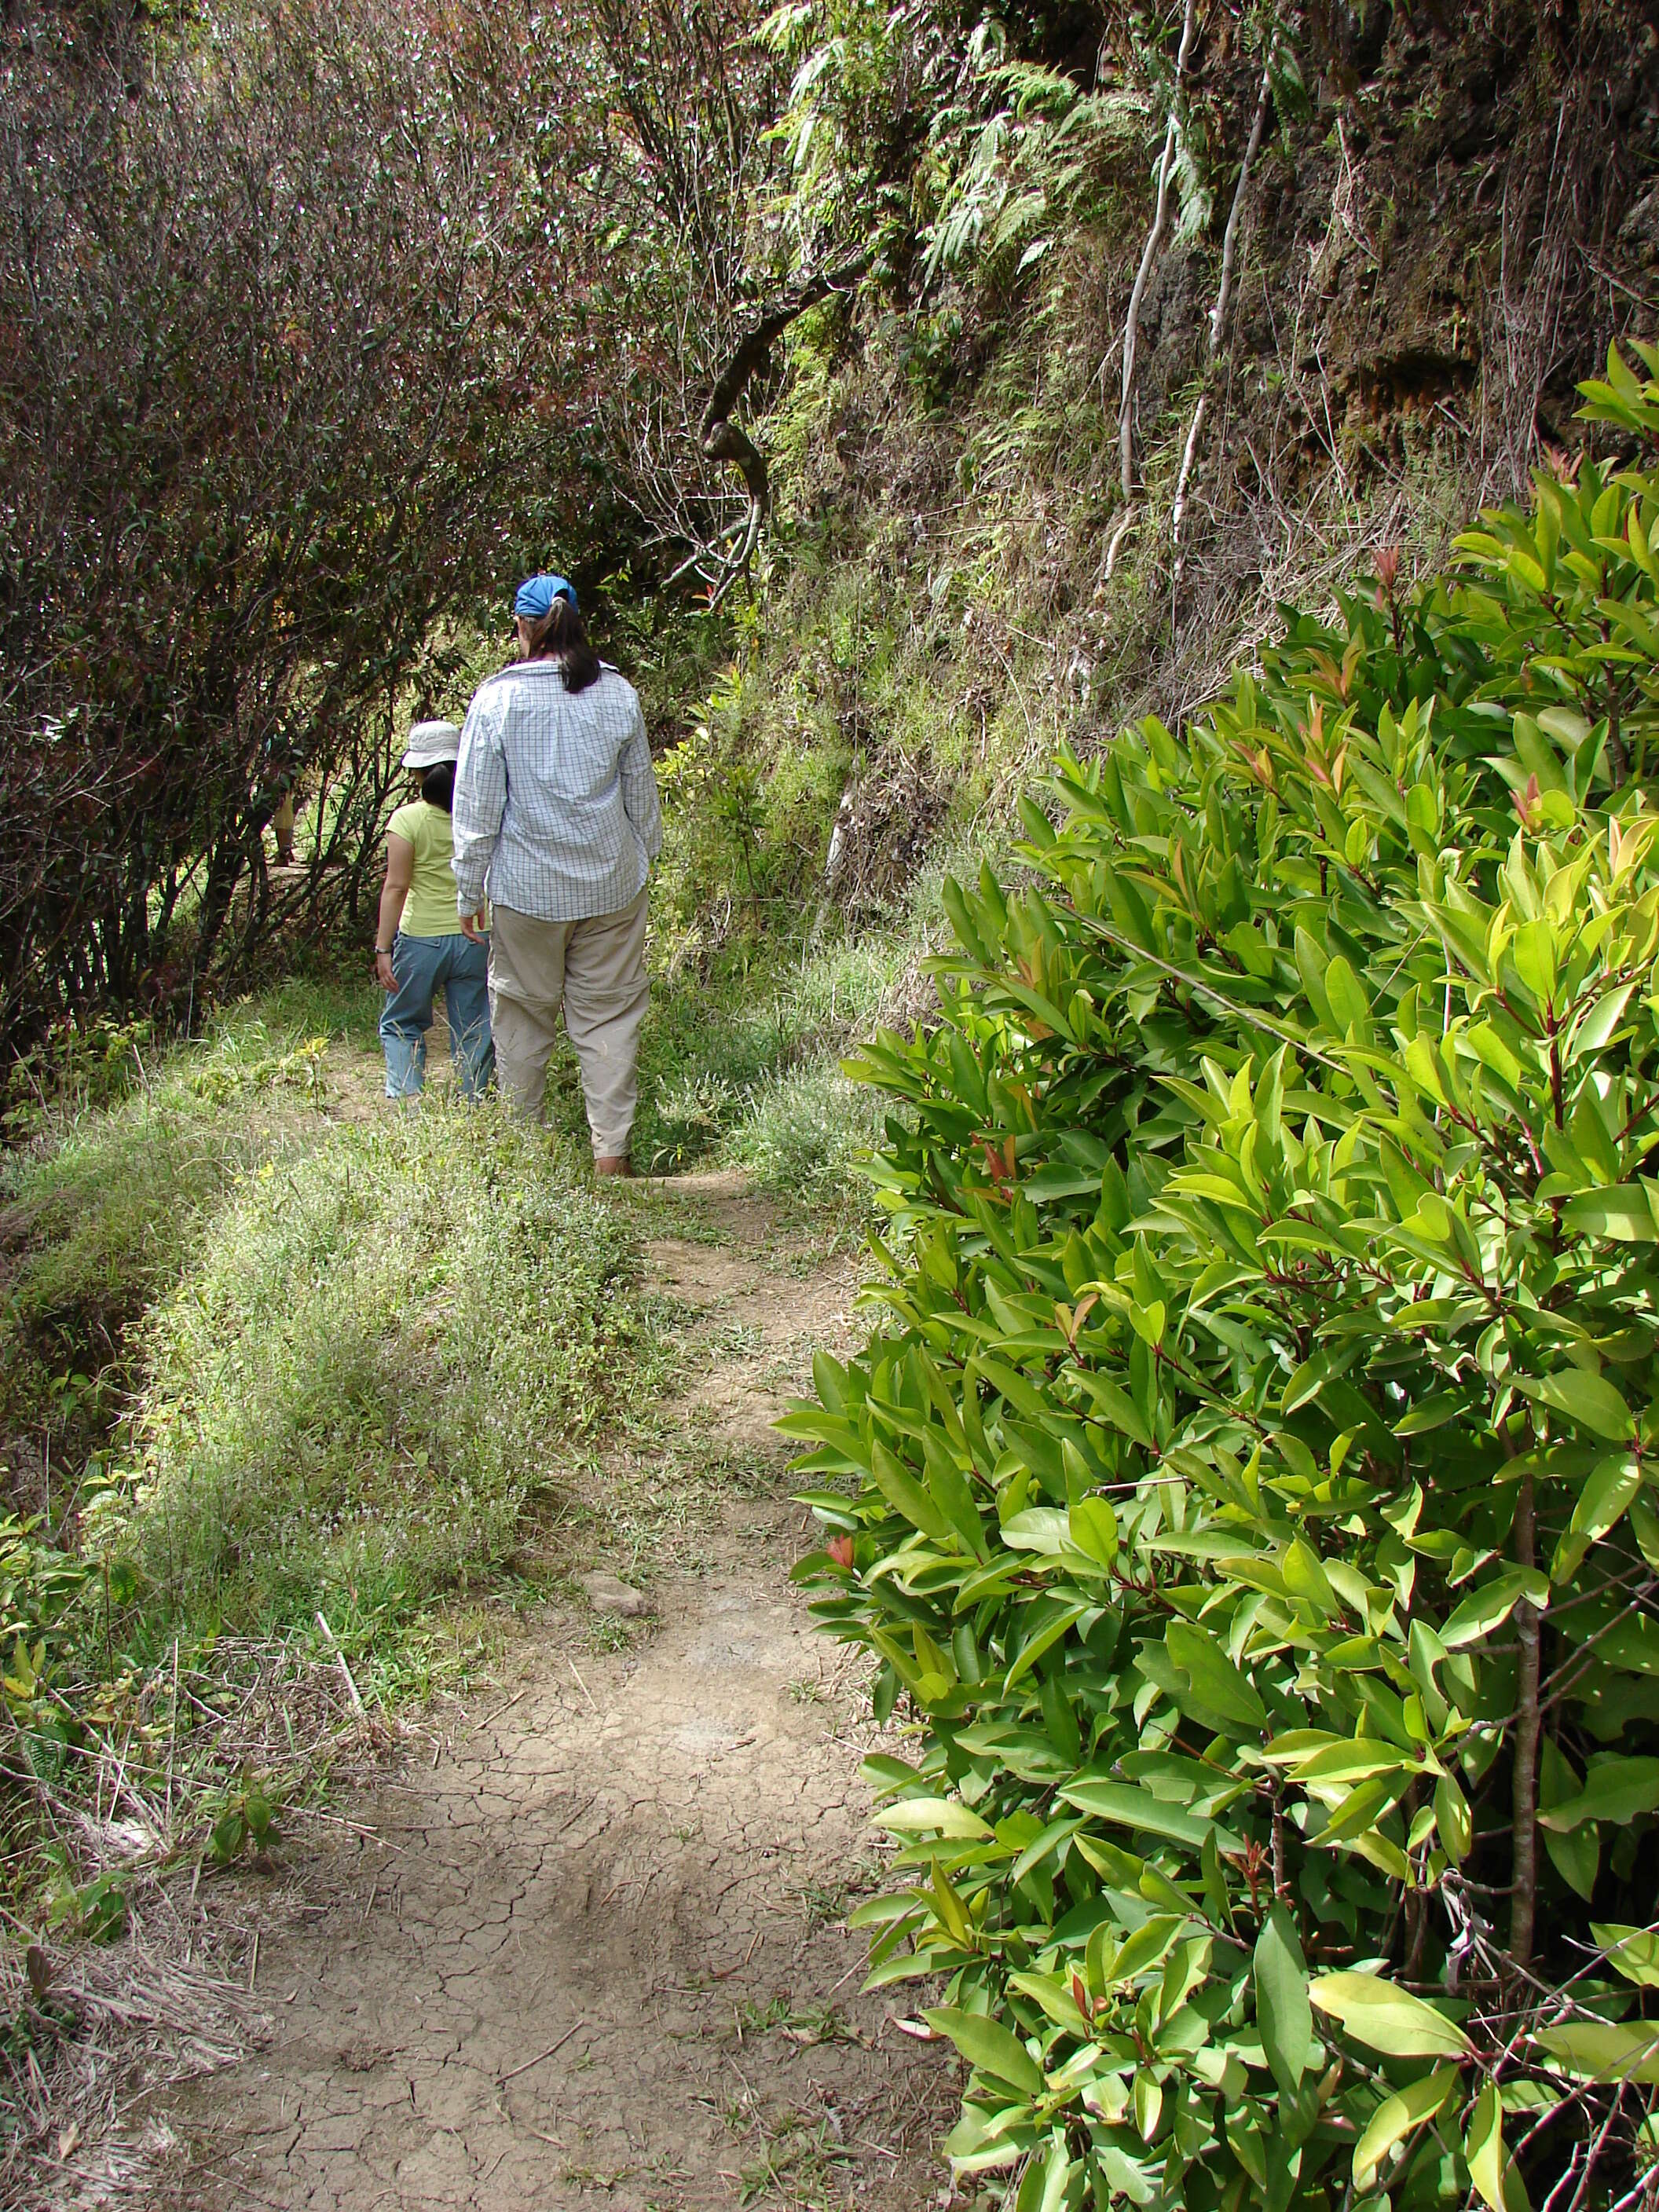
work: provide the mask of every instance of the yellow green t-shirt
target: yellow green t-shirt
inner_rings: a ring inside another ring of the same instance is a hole
[[[451,865],[453,848],[452,817],[447,811],[421,799],[398,807],[390,819],[389,834],[405,839],[414,848],[412,878],[399,924],[404,934],[429,939],[459,933],[456,884]]]

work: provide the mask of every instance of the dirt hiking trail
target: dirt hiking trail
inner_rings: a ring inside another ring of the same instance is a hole
[[[690,1234],[650,1243],[652,1286],[680,1303],[709,1364],[669,1412],[745,1462],[753,1477],[696,1532],[702,1559],[653,1586],[655,1616],[622,1650],[596,1652],[573,1617],[551,1617],[514,1644],[497,1687],[354,1803],[334,1846],[302,1860],[257,1954],[257,1997],[269,2034],[255,2055],[182,2094],[171,2124],[191,2152],[171,2201],[194,2212],[245,2204],[331,2212],[514,2212],[762,2206],[920,2208],[949,2200],[933,2146],[949,2115],[940,2061],[892,2027],[890,1999],[860,1997],[866,1940],[839,1927],[851,1887],[870,1873],[869,1798],[857,1770],[868,1735],[856,1666],[815,1634],[787,1571],[806,1541],[770,1422],[817,1344],[846,1340],[854,1274],[783,1235],[771,1209],[730,1179],[703,1176],[672,1186]]]

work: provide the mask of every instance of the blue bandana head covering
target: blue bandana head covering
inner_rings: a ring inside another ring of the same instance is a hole
[[[573,614],[579,612],[577,594],[574,586],[567,579],[554,574],[540,574],[527,579],[518,586],[514,605],[515,616],[539,621],[548,614],[556,598],[562,597],[567,600]]]

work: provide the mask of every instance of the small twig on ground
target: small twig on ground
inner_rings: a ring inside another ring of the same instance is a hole
[[[576,1680],[595,1716],[599,1717],[599,1709],[573,1658],[567,1654],[568,1662]]]
[[[552,2045],[498,2078],[499,2084],[502,2087],[556,2054],[585,2026],[586,2022],[579,2018]]]
[[[760,1942],[762,1932],[758,1928],[755,1932],[747,1953],[740,1965],[714,1972],[710,1978],[716,1982],[723,1982],[746,1970]]]
[[[375,1844],[382,1850],[402,1854],[406,1847],[391,1840],[380,1831],[353,1821],[344,1816],[331,1813],[316,1807],[301,1808],[304,1819],[340,1826]]]
[[[327,1644],[334,1654],[336,1663],[347,1687],[353,1710],[360,1719],[367,1719],[365,1708],[344,1656],[323,1613],[319,1609],[316,1614],[317,1623]]]

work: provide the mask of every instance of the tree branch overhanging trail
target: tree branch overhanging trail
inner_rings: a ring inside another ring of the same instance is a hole
[[[805,280],[761,314],[739,341],[712,389],[703,411],[699,432],[702,451],[709,459],[730,462],[738,468],[748,495],[749,510],[736,550],[726,555],[720,580],[711,592],[710,608],[717,607],[752,558],[769,507],[769,481],[764,457],[744,429],[730,416],[751,380],[767,369],[775,342],[804,313],[855,282],[866,266],[866,257],[860,256]]]

